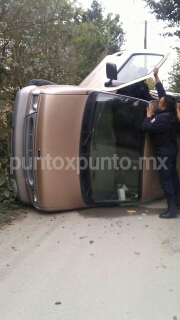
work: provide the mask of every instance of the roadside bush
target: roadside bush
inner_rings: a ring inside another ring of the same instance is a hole
[[[1,159],[0,168],[0,202],[12,204],[10,203],[14,202],[17,197],[17,192],[14,187],[13,185],[13,181],[11,178],[9,167],[10,166],[9,161],[9,157],[7,158],[3,158]]]
[[[12,108],[11,104],[1,101],[0,104],[0,202],[10,204],[15,201],[16,197],[17,199],[17,194],[16,190],[14,190],[13,186],[13,182],[10,173],[10,159],[11,131],[12,109]]]

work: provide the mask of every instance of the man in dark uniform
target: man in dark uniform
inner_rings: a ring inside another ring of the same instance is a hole
[[[159,100],[158,110],[153,113],[153,106],[150,104],[147,109],[147,116],[144,120],[142,126],[142,130],[149,133],[152,140],[155,146],[157,153],[157,159],[159,166],[158,171],[160,184],[164,192],[165,196],[167,200],[168,206],[167,210],[159,215],[160,219],[161,218],[167,219],[176,217],[177,213],[177,209],[180,208],[180,183],[176,166],[176,162],[178,151],[177,140],[176,138],[178,123],[176,108],[176,102],[175,98],[171,96],[166,94],[162,84],[159,79],[158,74],[158,70],[157,67],[154,71],[154,75],[156,83],[156,87],[158,92]]]

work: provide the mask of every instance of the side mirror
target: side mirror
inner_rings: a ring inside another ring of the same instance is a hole
[[[106,75],[108,79],[113,80],[117,80],[117,68],[116,64],[107,62],[106,65]]]

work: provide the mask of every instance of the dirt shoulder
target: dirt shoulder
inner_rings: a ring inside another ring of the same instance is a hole
[[[10,205],[2,203],[0,203],[0,228],[1,228],[7,224],[9,224],[13,221],[19,219],[20,219],[31,209],[28,207],[18,203],[16,204]]]

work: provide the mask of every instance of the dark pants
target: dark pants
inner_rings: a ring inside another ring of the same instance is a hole
[[[158,151],[157,158],[159,167],[158,170],[160,184],[164,192],[166,199],[170,199],[175,197],[175,193],[176,194],[180,192],[180,183],[178,173],[176,167],[177,158],[178,150],[176,147],[171,147],[167,148],[159,148]],[[168,159],[164,160],[165,156]]]

